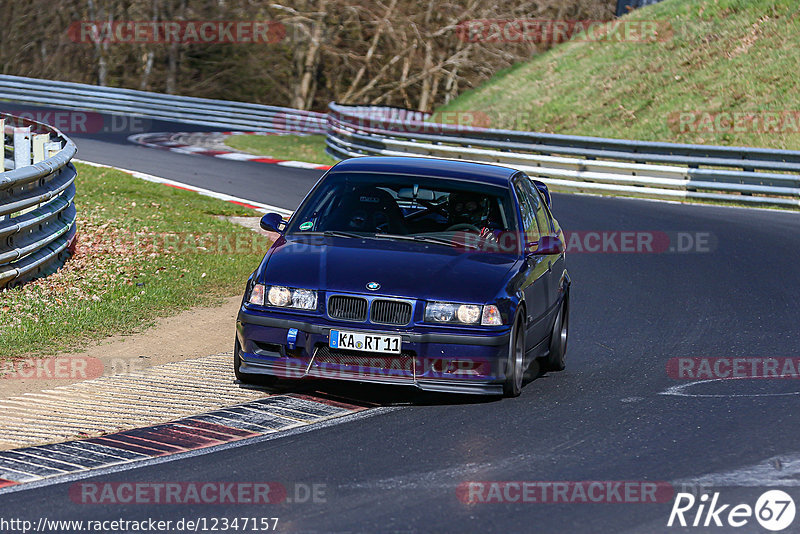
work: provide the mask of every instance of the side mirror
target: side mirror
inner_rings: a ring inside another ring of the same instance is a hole
[[[537,255],[550,255],[565,253],[565,244],[558,236],[550,235],[540,237],[538,242],[528,244],[528,254]]]
[[[548,206],[548,208],[552,208],[552,202],[549,190],[545,183],[538,180],[532,180],[535,186],[540,192],[545,199]]]
[[[276,232],[283,235],[282,224],[283,226],[283,220],[281,215],[277,213],[267,213],[261,218],[260,225],[262,229],[267,231]]]

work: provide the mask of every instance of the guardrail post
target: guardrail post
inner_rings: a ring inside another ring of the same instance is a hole
[[[0,173],[5,172],[5,119],[0,119]],[[0,215],[0,221],[4,221],[7,217],[3,215]]]
[[[30,127],[16,127],[14,130],[14,137],[13,141],[14,145],[14,155],[15,169],[19,169],[23,167],[31,165],[31,136]]]
[[[49,134],[35,134],[32,140],[33,162],[34,164],[38,163],[42,161],[47,157],[45,153],[45,144],[49,141],[50,137]]]
[[[5,172],[5,119],[0,119],[0,145],[2,145],[2,150],[0,150],[0,173]]]
[[[44,146],[44,150],[47,158],[55,156],[62,148],[60,142],[56,141],[49,141]]]

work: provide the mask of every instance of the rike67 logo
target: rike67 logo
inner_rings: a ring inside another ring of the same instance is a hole
[[[720,492],[715,492],[711,497],[704,493],[698,499],[692,493],[677,493],[668,521],[667,526],[692,527],[713,527],[740,528],[750,523],[754,517],[760,526],[769,531],[778,532],[787,529],[792,523],[795,517],[796,511],[794,500],[786,492],[779,490],[769,490],[762,494],[756,502],[754,507],[744,503],[736,504],[723,504],[720,500]]]

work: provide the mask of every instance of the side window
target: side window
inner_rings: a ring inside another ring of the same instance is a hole
[[[536,220],[535,211],[536,201],[525,188],[521,181],[515,182],[515,190],[520,202],[520,209],[522,217],[523,228],[528,242],[534,242],[539,240],[540,234]]]
[[[536,218],[539,225],[540,232],[544,235],[549,235],[553,233],[552,226],[547,211],[544,207],[544,202],[540,202],[538,208],[536,212]]]
[[[535,207],[535,215],[541,235],[549,235],[553,233],[553,231],[549,216],[545,207],[545,202],[537,189],[530,179],[524,177],[520,182],[523,188],[534,200],[533,204]]]

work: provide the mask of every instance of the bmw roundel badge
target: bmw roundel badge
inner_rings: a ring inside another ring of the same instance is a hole
[[[379,283],[375,282],[370,282],[366,284],[366,287],[368,290],[375,291],[379,289],[381,287]]]

